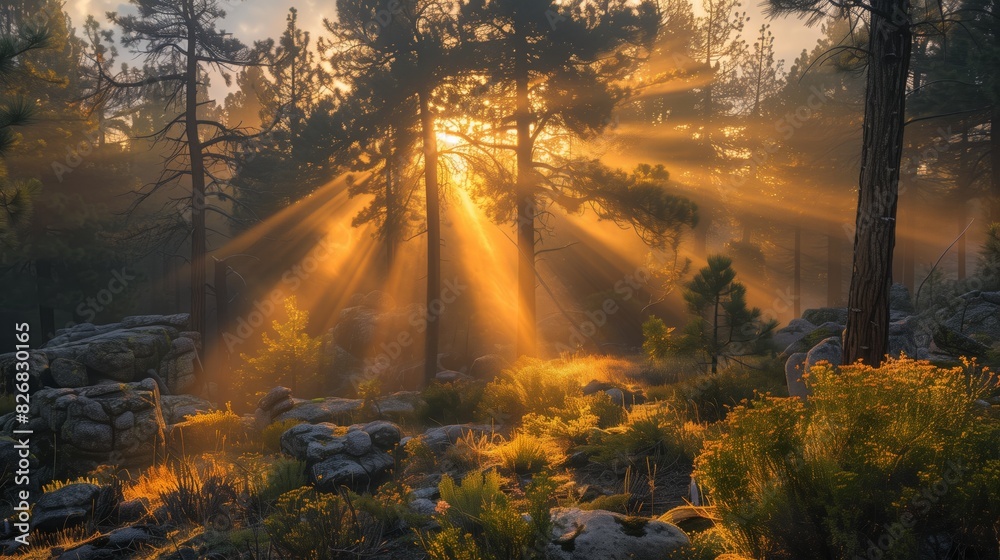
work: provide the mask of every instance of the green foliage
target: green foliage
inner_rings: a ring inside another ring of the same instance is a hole
[[[264,522],[272,543],[277,550],[292,557],[310,560],[330,560],[342,558],[355,558],[378,545],[379,539],[363,528],[348,502],[338,494],[323,494],[310,487],[303,487],[283,494],[279,497],[272,512]]]
[[[159,493],[159,497],[163,504],[166,519],[160,521],[171,521],[175,523],[192,523],[199,525],[232,526],[229,510],[237,495],[237,490],[232,479],[216,471],[199,469],[194,463],[182,461],[175,468],[174,476],[166,480],[163,488]]]
[[[505,469],[518,475],[523,475],[540,473],[550,467],[557,459],[560,454],[554,446],[546,444],[546,440],[530,436],[524,433],[520,433],[515,435],[509,440],[498,445],[494,452]]]
[[[189,416],[179,425],[182,438],[183,451],[187,453],[197,451],[226,449],[227,444],[239,444],[244,442],[246,436],[241,417],[234,413],[228,402],[225,410],[217,410],[199,413]]]
[[[663,320],[653,315],[651,315],[642,325],[644,341],[642,346],[645,353],[650,360],[654,362],[661,362],[666,360],[675,348],[671,339],[671,334],[675,329],[672,327],[667,327]]]
[[[476,381],[458,381],[453,383],[431,383],[422,392],[423,404],[418,413],[418,418],[426,424],[453,424],[471,421],[484,393],[484,389],[481,383]]]
[[[468,558],[487,558],[499,560],[518,560],[538,557],[537,548],[543,541],[539,539],[549,531],[549,510],[555,485],[547,476],[537,476],[525,490],[523,499],[515,499],[501,491],[502,479],[497,471],[474,471],[467,474],[459,486],[446,474],[438,487],[444,504],[435,517],[442,527],[441,531],[433,535],[420,534],[420,544],[433,560],[456,560]],[[525,519],[522,510],[527,513],[530,520]]]
[[[261,433],[261,438],[264,451],[280,452],[280,438],[286,431],[299,424],[304,422],[298,419],[287,419],[270,423]]]
[[[258,494],[262,502],[267,503],[273,502],[286,493],[300,488],[308,484],[306,473],[306,464],[300,461],[282,457],[269,466],[265,483]]]
[[[623,424],[617,427],[597,433],[587,447],[592,453],[592,461],[604,464],[635,465],[649,458],[659,464],[671,464],[679,460],[690,463],[700,449],[705,430],[702,425],[686,421],[677,410],[665,403],[651,403],[633,407]]]
[[[376,522],[389,529],[395,529],[418,525],[422,520],[421,516],[411,511],[408,506],[411,489],[404,484],[397,482],[390,482],[380,486],[376,494],[358,494],[351,492],[350,497],[351,501],[358,511],[370,515]]]
[[[678,350],[703,354],[710,359],[712,373],[717,373],[718,358],[746,356],[764,352],[768,341],[777,324],[775,320],[763,321],[760,309],[747,307],[745,286],[735,280],[736,274],[732,267],[732,259],[721,255],[708,256],[708,264],[685,286],[684,297],[692,316],[678,345]]]
[[[276,320],[272,322],[273,336],[266,332],[261,335],[262,346],[255,356],[241,354],[242,366],[238,369],[235,386],[248,408],[252,407],[261,393],[268,388],[277,385],[284,385],[295,391],[305,385],[315,382],[319,365],[321,340],[310,336],[305,332],[309,321],[309,313],[298,308],[295,296],[285,298],[284,307],[286,318],[284,322]]]
[[[546,361],[531,359],[522,359],[486,387],[481,408],[486,415],[504,421],[517,422],[527,413],[548,414],[565,406],[566,398],[581,395],[580,380],[557,361]]]
[[[704,374],[678,383],[673,389],[672,401],[680,409],[685,410],[688,419],[700,422],[714,422],[725,418],[728,409],[754,397],[759,393],[770,392],[774,394],[780,394],[786,390],[782,364],[778,361],[767,358],[756,361],[752,368],[735,364],[722,369],[716,374]]]
[[[982,290],[988,291],[1000,289],[1000,222],[993,222],[987,227],[986,234],[986,238],[980,250],[980,254],[977,273],[984,282]]]
[[[628,505],[632,496],[627,493],[618,493],[620,494],[605,495],[599,496],[591,501],[582,503],[576,506],[583,510],[603,510],[626,514],[628,513]]]
[[[996,379],[974,366],[945,370],[910,360],[894,360],[876,369],[865,366],[840,367],[839,373],[826,366],[814,366],[807,379],[813,390],[807,405],[799,400],[762,397],[729,413],[722,434],[708,439],[696,463],[696,476],[721,517],[721,529],[737,551],[749,557],[848,559],[866,555],[875,542],[883,559],[918,558],[918,548],[929,537],[944,534],[968,554],[996,554],[997,506],[983,499],[1000,485],[1000,450],[996,446],[1000,425],[979,413],[973,401],[996,386]]]

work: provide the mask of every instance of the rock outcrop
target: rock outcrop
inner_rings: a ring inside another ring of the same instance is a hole
[[[660,520],[625,516],[620,514],[602,510],[587,511],[573,508],[554,508],[551,512],[552,526],[550,540],[546,547],[546,557],[550,560],[585,560],[623,558],[638,560],[657,560],[667,557],[671,551],[689,544],[689,539],[678,527]]]
[[[397,425],[386,422],[378,421],[363,425],[350,426],[345,433],[332,423],[302,424],[292,427],[281,436],[282,451],[306,463],[310,479],[319,491],[336,492],[342,485],[358,490],[365,490],[373,487],[385,480],[395,463],[390,451],[399,443],[401,432]]]

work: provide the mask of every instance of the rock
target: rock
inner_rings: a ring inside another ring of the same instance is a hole
[[[615,387],[614,384],[607,382],[594,379],[583,386],[581,390],[583,395],[587,396],[611,389]]]
[[[101,491],[100,487],[94,484],[84,483],[76,483],[67,485],[53,491],[44,493],[39,497],[32,510],[32,521],[33,529],[45,532],[53,532],[85,522],[91,513]]]
[[[74,360],[59,358],[55,358],[50,365],[50,372],[57,386],[65,388],[77,388],[85,386],[89,383],[89,377],[85,365]]]
[[[344,424],[349,424],[354,416],[363,408],[364,401],[359,399],[349,399],[330,397],[317,402],[309,401],[298,403],[290,410],[281,414],[273,419],[278,421],[290,419],[296,419],[311,424],[329,422]]]
[[[331,442],[339,439],[335,434],[336,425],[328,423],[312,424],[304,423],[292,427],[283,433],[280,438],[280,445],[282,451],[300,460],[305,460],[307,450],[311,444],[317,443],[322,444]]]
[[[190,320],[190,315],[186,313],[169,315],[156,315],[134,316],[124,318],[121,323],[121,327],[128,328],[163,325],[172,327],[180,331],[188,328]]]
[[[460,425],[452,425],[430,428],[423,433],[420,437],[427,446],[437,453],[442,453],[457,442],[461,438],[470,434],[477,435],[490,434],[494,432],[493,427],[489,425],[462,424]]]
[[[807,354],[802,352],[793,354],[786,360],[785,367],[785,373],[789,396],[792,397],[805,398],[809,394],[808,389],[802,377],[806,371],[804,370]]]
[[[161,404],[164,418],[166,424],[174,424],[182,422],[186,417],[201,413],[209,412],[215,409],[211,402],[192,395],[166,395],[160,397]]]
[[[371,442],[374,446],[382,450],[389,451],[399,444],[402,436],[400,428],[396,425],[390,422],[384,421],[373,421],[360,428],[370,436]]]
[[[933,335],[933,341],[939,350],[955,357],[963,356],[970,357],[983,357],[989,351],[989,347],[961,333],[955,331],[944,325],[939,325]]]
[[[775,349],[780,351],[800,340],[805,336],[816,329],[816,325],[802,318],[797,318],[790,321],[788,325],[783,328],[776,331],[772,336],[772,344]]]
[[[803,367],[804,372],[810,370],[813,366],[822,361],[827,361],[833,366],[837,366],[841,364],[842,352],[842,344],[840,336],[835,336],[824,339],[814,347],[807,353]]]
[[[614,403],[623,407],[627,405],[624,392],[618,388],[611,388],[605,391],[605,392],[611,399]]]
[[[97,340],[90,344],[80,357],[81,361],[88,367],[116,381],[127,382],[133,381],[136,375],[135,366],[136,358],[134,352],[122,341],[118,339]]]
[[[372,438],[367,432],[360,430],[356,430],[347,433],[344,439],[346,452],[356,457],[360,457],[369,452],[372,448]]]
[[[451,370],[441,370],[435,376],[435,381],[439,383],[452,383],[469,380],[471,377],[460,372]]]
[[[801,314],[803,319],[815,325],[821,325],[825,323],[832,322],[841,325],[846,325],[848,315],[847,308],[823,308],[807,309]]]
[[[437,505],[436,501],[424,498],[417,498],[409,502],[409,507],[412,512],[421,515],[430,516],[436,513]]]
[[[914,309],[913,303],[909,291],[905,285],[896,283],[890,287],[889,301],[890,309],[907,313],[912,313]]]
[[[889,348],[888,353],[892,356],[898,358],[903,354],[912,358],[917,354],[918,346],[916,341],[915,334],[910,322],[903,320],[891,322],[889,326]]]
[[[1000,292],[980,292],[976,291],[961,295],[952,305],[953,309],[949,310],[949,315],[939,322],[953,331],[970,337],[976,335],[983,335],[994,341],[1000,340],[1000,300]]]
[[[841,337],[845,329],[845,325],[833,322],[828,322],[820,325],[806,334],[801,338],[785,348],[782,354],[786,356],[801,352],[807,352],[820,341],[830,337]]]
[[[51,453],[57,437],[59,453],[59,463],[69,473],[81,473],[98,464],[142,465],[151,461],[164,441],[165,426],[158,389],[153,379],[145,379],[139,382],[102,384],[74,389],[41,389],[32,395],[30,414],[33,418],[33,443],[38,453]],[[38,456],[42,464],[49,463],[54,457]]]
[[[292,392],[290,388],[279,386],[273,388],[264,395],[258,402],[257,406],[266,411],[270,411],[275,404],[290,399]]]
[[[374,451],[361,457],[354,458],[344,454],[336,455],[313,465],[310,472],[316,487],[319,491],[332,492],[338,491],[341,486],[347,486],[354,489],[368,489],[382,481],[394,465],[393,456],[381,451]]]
[[[498,354],[488,354],[477,358],[472,363],[469,371],[469,375],[477,379],[488,381],[492,381],[501,374],[503,370],[507,369],[510,365],[508,361]]]
[[[627,517],[620,514],[602,510],[586,511],[574,508],[554,508],[551,512],[551,535],[545,551],[548,559],[557,560],[633,559],[638,560],[659,560],[668,556],[671,551],[689,544],[689,539],[679,528],[663,521],[644,518]]]
[[[160,362],[159,374],[163,379],[172,394],[181,393],[188,390],[195,384],[198,367],[198,358],[195,340],[181,337],[173,340],[170,349]]]
[[[401,391],[380,397],[375,400],[374,406],[380,417],[396,421],[409,420],[413,418],[417,411],[423,404],[423,399],[420,392],[416,391]]]
[[[153,546],[164,541],[163,531],[156,527],[137,526],[133,527],[124,527],[113,530],[106,536],[106,541],[102,547],[119,550],[137,550],[141,548]]]
[[[382,291],[375,290],[375,291],[370,292],[363,297],[361,304],[365,307],[381,311],[388,311],[393,309],[396,307],[396,303],[392,296]]]

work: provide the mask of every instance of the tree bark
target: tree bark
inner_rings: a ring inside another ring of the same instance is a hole
[[[863,143],[852,273],[842,360],[846,365],[861,360],[868,365],[879,366],[888,350],[889,294],[892,279],[892,259],[894,247],[899,175],[904,127],[905,98],[913,36],[909,27],[908,3],[904,0],[872,0],[871,29],[868,45]]]
[[[793,309],[794,317],[799,318],[801,314],[802,286],[801,285],[801,239],[802,235],[801,218],[798,218],[795,225],[794,236],[793,278]]]
[[[529,73],[526,59],[526,43],[522,42],[516,54],[515,68],[516,110],[515,120],[517,135],[516,159],[517,163],[517,185],[516,190],[517,212],[518,284],[517,355],[534,356],[536,352],[536,307],[535,226],[536,200],[533,182],[533,143],[531,137],[531,116],[529,94]]]
[[[437,373],[437,367],[440,332],[439,302],[441,278],[441,249],[438,168],[438,156],[434,116],[431,112],[429,103],[430,91],[424,90],[419,93],[420,110],[423,141],[425,190],[426,196],[427,243],[427,281],[426,298],[427,328],[425,337],[424,366],[425,383],[430,386]]]
[[[188,1],[185,6],[187,21],[188,40],[186,58],[186,112],[185,116],[186,138],[190,157],[191,175],[191,215],[192,225],[191,248],[191,321],[190,328],[202,334],[204,342],[206,333],[206,267],[205,256],[207,252],[205,209],[205,200],[206,190],[203,151],[198,125],[198,65],[197,24],[195,9],[192,2]],[[209,346],[203,343],[203,354]]]

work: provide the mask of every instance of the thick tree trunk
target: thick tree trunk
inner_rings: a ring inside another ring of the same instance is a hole
[[[832,221],[828,224],[827,240],[828,244],[827,251],[827,306],[832,307],[840,307],[842,303],[842,276],[843,230],[838,222]]]
[[[198,124],[198,73],[199,67],[197,55],[198,49],[196,35],[197,23],[195,19],[194,7],[188,1],[188,31],[186,81],[186,112],[185,117],[186,135],[191,167],[191,218],[192,222],[191,251],[191,321],[190,328],[203,335],[203,354],[208,350],[206,327],[206,267],[205,256],[207,251],[205,211],[206,202],[205,198],[206,190],[203,151]]]
[[[218,343],[218,351],[207,358],[212,361],[214,367],[210,369],[216,381],[218,391],[216,398],[229,396],[229,351],[225,342],[225,334],[229,324],[229,295],[227,278],[228,266],[224,260],[214,260],[214,280],[213,284],[216,306],[216,339]]]
[[[440,334],[440,319],[441,247],[439,189],[438,178],[438,156],[435,120],[430,108],[430,91],[422,91],[419,96],[423,141],[425,190],[426,194],[427,248],[427,287],[426,291],[427,325],[424,354],[424,375],[426,384],[430,385],[436,377]]]
[[[515,71],[517,147],[516,151],[517,167],[517,185],[516,190],[517,212],[518,283],[517,355],[535,356],[536,352],[536,281],[535,258],[535,224],[536,202],[533,180],[533,143],[531,137],[531,116],[529,94],[529,74],[523,52],[517,54]]]
[[[879,365],[888,351],[889,295],[892,278],[891,269],[894,246],[899,174],[904,126],[905,97],[908,78],[912,37],[908,22],[908,3],[904,0],[873,0],[869,41],[862,156],[852,273],[848,302],[848,318],[844,336],[843,363],[848,364],[860,360],[869,365]],[[905,21],[895,23],[888,18]]]

